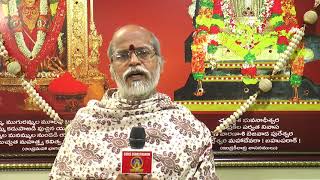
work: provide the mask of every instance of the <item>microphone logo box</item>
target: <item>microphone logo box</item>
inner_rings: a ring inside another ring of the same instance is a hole
[[[122,151],[122,174],[151,174],[152,170],[152,151],[142,151],[137,150],[135,151],[129,150],[127,151]]]

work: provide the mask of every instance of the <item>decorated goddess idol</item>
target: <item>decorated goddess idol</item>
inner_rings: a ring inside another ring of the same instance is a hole
[[[319,99],[318,88],[307,78],[303,77],[304,68],[305,64],[317,58],[314,52],[318,50],[313,48],[312,42],[295,38],[294,36],[300,36],[306,27],[301,28],[297,21],[295,8],[293,0],[197,0],[190,6],[189,13],[193,17],[195,29],[187,45],[187,60],[191,60],[192,72],[192,77],[190,77],[185,87],[175,92],[175,100],[235,100],[246,99],[257,90],[260,80],[267,78],[273,80],[273,88],[271,92],[260,97],[264,99],[289,100],[295,102],[302,100]],[[281,67],[276,65],[280,59],[283,63]],[[311,11],[305,15],[312,15],[315,11]],[[296,45],[290,46],[291,40]],[[277,73],[273,73],[276,66],[277,67]],[[282,59],[288,56],[287,61]],[[187,96],[185,92],[190,92]]]
[[[63,72],[66,68],[66,58],[65,37],[64,33],[61,33],[63,28],[66,10],[66,4],[65,0],[48,1],[46,0],[22,0],[18,1],[14,0],[10,0],[6,1],[2,1],[1,15],[0,30],[2,36],[1,41],[1,48],[6,50],[1,54],[2,62],[1,75],[5,77],[8,76],[23,74],[29,78],[34,78],[37,74],[37,72],[52,72],[56,74]],[[9,73],[2,73],[4,72],[11,72]]]

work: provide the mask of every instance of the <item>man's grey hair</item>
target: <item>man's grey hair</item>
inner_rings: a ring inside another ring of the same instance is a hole
[[[156,54],[157,55],[159,60],[160,60],[160,64],[163,64],[164,62],[163,58],[161,54],[161,52],[160,43],[158,39],[154,34],[155,33],[150,32],[151,36],[151,45],[154,49]],[[112,39],[109,44],[107,54],[110,61],[111,61],[111,57],[115,51],[114,46]]]

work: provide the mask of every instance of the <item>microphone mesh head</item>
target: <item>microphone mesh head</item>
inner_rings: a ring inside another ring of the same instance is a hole
[[[145,130],[143,127],[133,127],[130,133],[129,143],[130,143],[131,148],[136,149],[142,149],[144,147],[145,143],[145,139],[146,135]]]

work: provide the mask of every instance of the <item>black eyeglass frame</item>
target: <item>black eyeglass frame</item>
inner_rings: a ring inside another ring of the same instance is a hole
[[[131,47],[128,49],[123,50],[119,50],[119,51],[114,53],[110,56],[111,62],[119,62],[123,63],[128,62],[132,57],[133,52],[137,58],[141,61],[145,61],[145,60],[149,61],[150,60],[156,55],[158,55],[154,47],[144,46],[140,47]],[[151,53],[145,56],[149,56],[147,57],[140,57],[143,56],[141,52],[146,49]],[[121,59],[121,57],[117,60],[116,61],[114,57],[121,54],[126,55],[125,59],[123,56]]]

